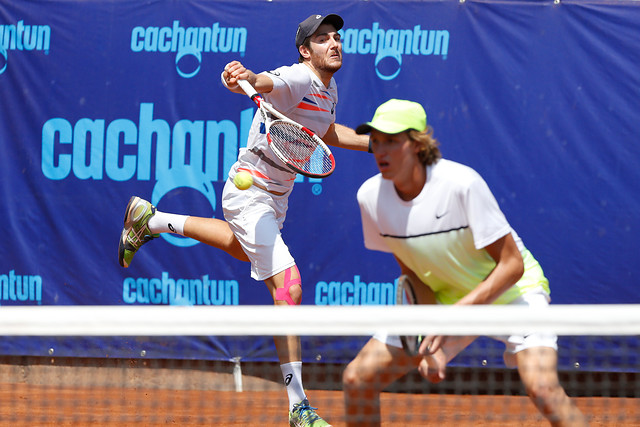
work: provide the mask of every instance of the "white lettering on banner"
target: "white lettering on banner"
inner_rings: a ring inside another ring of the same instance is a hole
[[[16,301],[20,302],[33,301],[40,304],[42,301],[42,277],[38,275],[17,275],[14,270],[11,270],[8,275],[4,274],[0,275],[0,300],[7,301]]]
[[[368,283],[360,280],[360,276],[355,275],[353,282],[327,281],[318,281],[315,288],[315,305],[395,305],[396,297],[397,280],[393,282],[372,282]]]
[[[343,46],[343,52],[347,54],[376,54],[375,61],[376,73],[381,80],[393,80],[401,71],[403,55],[421,55],[425,56],[436,55],[447,59],[450,35],[448,30],[423,30],[420,25],[416,25],[411,29],[381,29],[379,22],[374,22],[370,29],[359,29],[349,28],[340,30]]]
[[[221,27],[217,21],[209,27],[181,27],[179,21],[175,19],[171,27],[163,27],[151,26],[147,27],[137,26],[132,29],[130,47],[133,52],[157,52],[164,53],[168,52],[177,53],[175,61],[177,71],[180,76],[186,78],[191,78],[199,72],[202,61],[202,52],[209,53],[239,53],[241,57],[245,55],[248,32],[245,27]]]
[[[210,280],[208,275],[204,275],[201,279],[176,279],[170,278],[167,272],[163,272],[161,278],[126,278],[123,282],[123,302],[127,304],[179,305],[239,305],[239,283],[235,280]]]
[[[47,25],[25,25],[22,19],[15,25],[0,25],[0,75],[4,72],[8,65],[8,53],[11,50],[28,51],[38,50],[48,54],[50,46],[51,32],[51,28]]]

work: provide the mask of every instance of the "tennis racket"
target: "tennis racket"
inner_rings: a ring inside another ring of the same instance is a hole
[[[412,283],[407,275],[401,275],[398,279],[398,283],[396,297],[396,305],[411,305],[418,304],[417,298]],[[425,336],[421,335],[412,335],[408,336],[400,336],[401,341],[403,348],[408,355],[413,356],[417,355],[421,343]]]
[[[335,160],[328,146],[313,132],[307,128],[283,115],[261,97],[248,81],[239,79],[238,83],[245,93],[255,102],[259,109],[266,128],[267,140],[274,154],[288,167],[294,172],[313,178],[323,178],[332,174],[335,168]]]

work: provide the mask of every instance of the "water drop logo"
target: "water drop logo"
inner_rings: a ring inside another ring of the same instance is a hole
[[[4,73],[7,67],[8,63],[8,57],[6,49],[0,43],[0,74]]]
[[[42,51],[48,55],[50,45],[51,33],[51,28],[47,25],[25,25],[24,20],[19,20],[16,25],[0,25],[0,75],[7,71],[9,60],[9,51]]]

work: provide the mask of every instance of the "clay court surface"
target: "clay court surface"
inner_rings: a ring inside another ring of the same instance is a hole
[[[75,359],[16,357],[0,359],[0,426],[166,426],[287,426],[287,399],[277,364],[243,364],[241,386],[243,391],[238,392],[238,377],[233,375],[233,364],[223,362],[102,359]],[[468,394],[429,390],[421,393],[391,392],[382,394],[383,426],[514,426],[523,427],[547,425],[527,397],[513,393],[509,396]],[[637,376],[623,378],[619,386],[610,379],[596,378],[596,388],[603,390],[602,382],[609,387],[608,395],[615,395],[612,391],[627,389],[627,397],[575,397],[576,404],[590,417],[592,426],[640,426],[640,401],[637,397]],[[342,366],[308,365],[305,382],[309,388],[307,392],[312,405],[319,407],[319,414],[336,426],[344,425],[343,395],[339,388]],[[594,387],[592,379],[569,391],[569,395],[579,395],[580,388]],[[497,383],[519,383],[504,376],[491,380]],[[414,378],[409,385],[422,387],[423,381]]]
[[[257,425],[270,426],[288,426],[283,409],[287,404],[284,390],[254,391],[215,391],[105,388],[59,387],[18,384],[2,384],[0,412],[1,425],[24,426],[117,426],[137,425],[144,426],[176,425],[181,426],[194,425],[239,426]],[[429,395],[386,393],[382,396],[384,426],[434,425],[441,426],[533,426],[546,425],[526,397]],[[640,422],[640,403],[637,399],[623,398],[577,398],[576,402],[583,411],[590,416],[593,426],[637,426]],[[309,391],[314,404],[320,407],[320,414],[336,426],[343,424],[344,416],[341,391]],[[624,414],[627,419],[616,419]]]

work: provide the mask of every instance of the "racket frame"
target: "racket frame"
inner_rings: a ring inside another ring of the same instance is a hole
[[[418,304],[417,296],[414,290],[414,285],[407,275],[402,274],[398,279],[396,295],[396,305],[413,305]],[[415,356],[419,354],[418,351],[421,343],[424,338],[422,335],[401,335],[400,339],[403,348],[409,356]]]
[[[270,146],[275,155],[290,169],[295,173],[299,173],[305,176],[315,178],[323,178],[332,174],[335,169],[335,160],[331,151],[321,138],[312,131],[304,126],[292,120],[277,110],[263,98],[247,80],[238,80],[238,84],[241,88],[259,108],[266,127],[267,138]],[[299,168],[285,156],[277,146],[271,143],[270,130],[271,124],[278,121],[284,122],[301,130],[309,136],[327,155],[331,163],[331,169],[323,173],[315,173]],[[267,113],[276,118],[276,120],[269,120]]]

